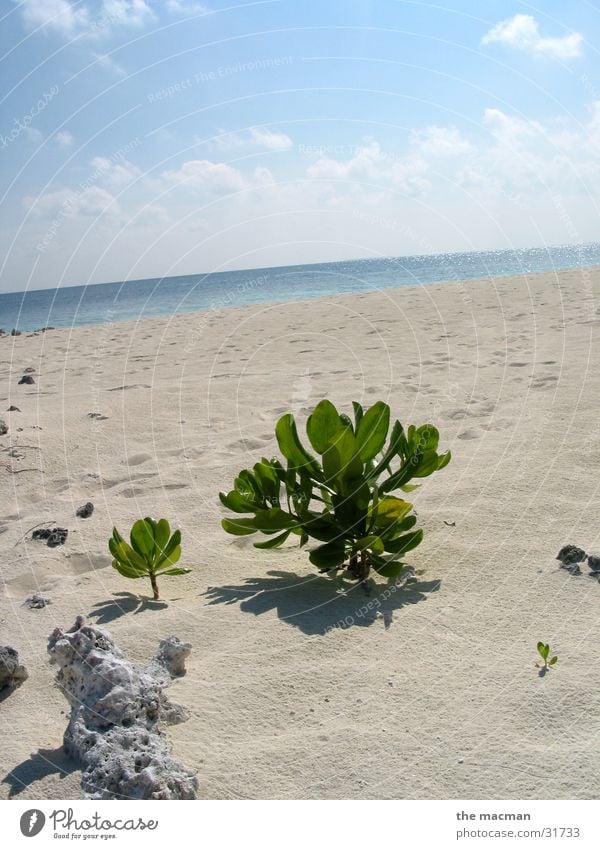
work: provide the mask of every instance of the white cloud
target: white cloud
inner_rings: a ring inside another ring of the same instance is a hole
[[[249,182],[240,171],[224,163],[216,163],[206,160],[191,160],[182,164],[181,168],[164,172],[161,177],[165,182],[173,186],[184,186],[193,190],[199,190],[211,196],[218,196],[242,191],[249,187]]]
[[[200,3],[193,0],[167,0],[165,5],[167,10],[172,13],[179,16],[185,17],[193,15],[207,14],[210,11],[207,7]]]
[[[129,27],[139,27],[154,19],[155,15],[146,0],[104,0],[100,3],[90,0],[86,2],[73,0],[22,0],[18,3],[26,29],[43,28],[47,31],[54,31],[65,37],[84,36],[92,37],[107,34],[114,29]]]
[[[422,155],[434,158],[450,158],[464,155],[474,150],[472,145],[455,127],[441,127],[433,125],[419,131],[412,131],[411,136],[412,144]]]
[[[99,23],[108,27],[117,26],[129,26],[138,27],[143,25],[155,18],[155,14],[145,0],[103,0],[102,11],[99,17]]]
[[[93,56],[95,63],[120,77],[127,76],[127,71],[109,55],[105,54],[93,53]]]
[[[74,141],[73,135],[68,131],[59,131],[54,137],[55,142],[62,147],[68,147],[72,145]]]
[[[532,15],[518,14],[512,18],[499,22],[482,37],[482,44],[486,45],[497,43],[536,55],[544,55],[559,59],[573,59],[582,55],[583,37],[580,33],[574,32],[561,37],[547,37],[541,35],[538,22]]]
[[[105,157],[97,156],[92,159],[90,163],[93,169],[92,176],[95,180],[110,188],[121,189],[128,184],[139,178],[142,173],[140,169],[124,158],[110,159]]]
[[[70,36],[89,24],[88,9],[80,4],[76,6],[67,0],[21,0],[20,7],[24,22],[28,29],[35,29],[39,27],[44,27],[55,30],[66,36]]]
[[[41,132],[37,128],[33,127],[27,127],[25,130],[25,134],[28,141],[32,144],[41,144],[43,140],[43,136]]]
[[[97,216],[103,213],[107,213],[113,216],[120,215],[121,211],[118,203],[113,195],[102,187],[96,186],[91,186],[80,191],[74,191],[70,189],[64,189],[46,193],[38,197],[27,196],[24,200],[25,206],[37,216],[46,217],[44,216],[58,215],[73,218],[81,215],[90,216]]]
[[[309,179],[362,182],[392,188],[409,195],[426,193],[431,187],[431,172],[439,167],[438,160],[463,158],[472,152],[473,147],[456,128],[431,126],[423,130],[410,133],[410,149],[406,155],[391,154],[383,151],[378,141],[371,139],[356,147],[349,158],[342,161],[329,156],[322,156],[306,170]]]
[[[265,128],[253,127],[250,131],[250,138],[256,144],[269,150],[277,151],[290,150],[293,146],[292,140],[288,135],[284,133],[273,132]]]
[[[263,127],[252,127],[249,131],[235,132],[219,128],[219,135],[202,143],[211,149],[224,151],[252,145],[261,147],[267,150],[276,151],[290,150],[294,145],[292,139],[286,134],[282,132],[275,132]]]

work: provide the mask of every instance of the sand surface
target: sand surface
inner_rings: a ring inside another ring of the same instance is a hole
[[[192,710],[191,720],[168,730],[177,757],[198,770],[202,798],[598,798],[600,584],[586,574],[571,577],[553,558],[565,542],[600,551],[599,495],[600,445],[600,269],[418,287],[154,319],[0,339],[0,415],[11,429],[0,441],[0,643],[16,646],[31,677],[0,704],[0,791],[2,798],[79,798],[79,772],[60,752],[68,705],[55,686],[46,651],[47,634],[56,626],[70,626],[80,612],[108,628],[130,657],[144,663],[154,652],[159,639],[172,633],[194,644],[187,675],[172,686],[171,695]],[[368,602],[360,588],[348,589],[316,575],[303,550],[257,551],[249,538],[231,538],[220,529],[219,489],[230,489],[236,471],[278,451],[272,430],[279,415],[292,409],[303,423],[307,410],[325,396],[347,409],[353,401],[387,400],[400,421],[437,424],[454,461],[413,495],[426,540],[409,556],[419,582],[385,597],[383,581]],[[145,582],[128,581],[113,571],[105,544],[113,524],[125,531],[138,516],[164,515],[183,529],[183,564],[194,569],[188,577],[162,579],[163,604],[153,609]],[[70,530],[66,545],[54,549],[22,537],[30,527],[50,519]],[[556,670],[540,679],[534,666],[539,639],[550,641],[560,657]],[[52,598],[46,609],[28,610],[22,601],[37,590]],[[88,520],[75,518],[74,510],[88,500],[97,508]],[[35,385],[17,385],[25,367],[35,368]]]

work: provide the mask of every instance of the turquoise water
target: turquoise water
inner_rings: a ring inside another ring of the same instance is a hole
[[[345,293],[364,292],[401,286],[517,274],[600,264],[600,243],[583,245],[528,249],[369,259],[150,279],[12,293],[0,294],[0,327],[8,331],[13,328],[24,331],[48,326],[65,327],[119,321],[268,302],[292,300]]]

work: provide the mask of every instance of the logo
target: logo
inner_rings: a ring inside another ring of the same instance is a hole
[[[42,830],[45,824],[45,816],[43,812],[37,809],[30,809],[23,813],[20,820],[20,828],[23,835],[29,837],[33,837],[39,834]]]

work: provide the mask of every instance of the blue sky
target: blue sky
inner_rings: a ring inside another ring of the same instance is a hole
[[[2,82],[0,116],[0,185],[1,291],[346,258],[581,242],[597,239],[600,134],[599,11],[587,2],[506,3],[277,0],[240,4],[189,0],[1,0]]]

